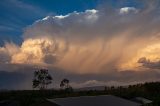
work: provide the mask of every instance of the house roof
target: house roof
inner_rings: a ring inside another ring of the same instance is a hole
[[[47,100],[53,103],[55,103],[61,106],[140,106],[141,104],[124,99],[114,96],[110,95],[106,95],[102,96],[87,96],[75,97],[61,98],[53,99],[49,99]]]
[[[133,98],[132,101],[138,102],[143,104],[147,104],[152,103],[152,101],[148,99],[141,97],[135,97],[137,98]]]

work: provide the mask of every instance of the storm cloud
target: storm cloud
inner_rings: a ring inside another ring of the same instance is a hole
[[[23,41],[21,45],[17,45],[13,43],[7,43],[2,47],[0,49],[0,63],[4,65],[0,66],[4,69],[6,68],[5,65],[9,65],[11,64],[16,66],[20,65],[32,67],[38,66],[39,67],[46,67],[54,72],[54,69],[64,70],[59,72],[62,77],[64,72],[71,80],[73,80],[77,83],[81,76],[87,75],[87,77],[81,86],[84,86],[91,82],[91,83],[96,84],[94,83],[104,84],[109,81],[112,82],[120,82],[129,83],[124,80],[132,82],[139,82],[159,80],[159,72],[153,68],[159,66],[159,62],[150,62],[153,61],[157,61],[160,57],[159,55],[160,51],[160,25],[159,2],[155,1],[149,1],[141,2],[142,7],[122,7],[118,8],[102,6],[97,7],[97,9],[93,9],[87,10],[83,12],[74,12],[63,15],[46,16],[45,18],[37,20],[31,25],[25,28],[23,35]],[[101,80],[103,74],[105,75],[103,80]],[[94,77],[90,79],[88,76]],[[75,82],[72,84],[76,86]],[[74,76],[80,76],[75,78]],[[13,70],[11,69],[5,69],[8,70]]]

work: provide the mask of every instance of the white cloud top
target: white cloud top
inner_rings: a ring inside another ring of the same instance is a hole
[[[124,7],[120,9],[120,14],[124,14],[133,13],[137,13],[138,11],[139,10],[134,7]]]

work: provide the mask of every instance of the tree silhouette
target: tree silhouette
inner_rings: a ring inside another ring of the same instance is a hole
[[[65,79],[62,80],[60,84],[61,89],[62,88],[66,88],[65,89],[70,87],[69,84],[69,80],[65,78]]]
[[[32,82],[33,82],[33,88],[38,88],[42,90],[42,89],[46,89],[48,85],[52,83],[52,79],[51,74],[50,76],[47,69],[41,69],[34,72],[34,78]]]

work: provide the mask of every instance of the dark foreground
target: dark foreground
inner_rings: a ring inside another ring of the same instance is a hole
[[[127,87],[121,87],[123,86],[117,87],[105,87],[105,89],[100,91],[93,90],[85,91],[74,91],[68,90],[70,91],[64,90],[33,90],[15,91],[6,91],[0,92],[0,103],[6,102],[7,104],[4,106],[18,106],[16,105],[23,106],[54,106],[53,104],[47,101],[46,102],[46,98],[52,98],[50,99],[57,98],[72,97],[83,96],[87,96],[106,95],[113,95],[127,99],[131,100],[132,99],[136,97],[143,97],[149,99],[153,101],[151,105],[150,103],[150,106],[160,106],[160,82],[153,82],[151,83],[139,84],[135,85],[131,85]],[[10,102],[13,105],[9,105],[9,103]]]

